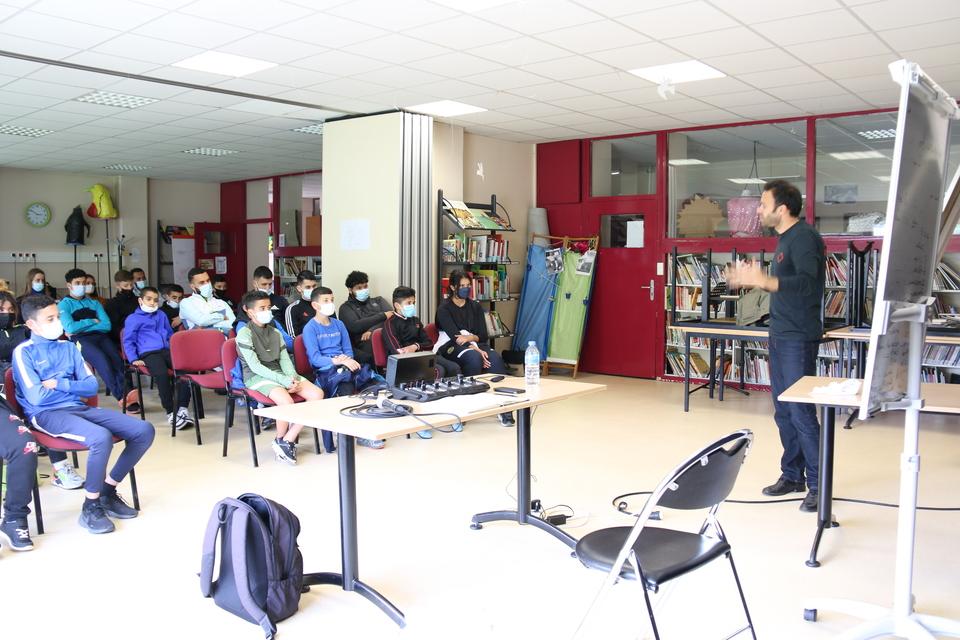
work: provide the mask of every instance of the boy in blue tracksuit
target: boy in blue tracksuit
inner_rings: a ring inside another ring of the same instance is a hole
[[[153,443],[154,425],[137,418],[112,411],[88,406],[83,399],[97,394],[99,384],[80,354],[80,349],[71,342],[58,340],[63,332],[57,305],[47,296],[36,296],[24,301],[21,312],[33,336],[14,349],[13,362],[17,399],[33,429],[54,436],[81,442],[89,448],[85,486],[86,496],[79,519],[80,525],[93,533],[109,533],[116,528],[108,516],[125,519],[137,517],[138,511],[126,504],[117,492],[117,487]],[[115,436],[125,441],[125,447],[107,476],[107,468]]]
[[[180,383],[175,402],[174,397],[175,382],[171,375],[172,364],[170,352],[170,340],[173,330],[165,313],[160,312],[160,295],[158,290],[151,286],[143,286],[139,292],[139,308],[125,319],[122,337],[124,353],[131,364],[140,367],[146,367],[157,384],[158,392],[169,424],[180,430],[193,426],[193,421],[189,416],[187,409],[190,397],[190,387]]]
[[[83,358],[92,365],[95,371],[99,374],[110,393],[122,404],[124,385],[124,369],[117,345],[110,337],[111,322],[103,306],[99,301],[86,297],[85,290],[85,271],[78,269],[71,269],[65,275],[69,295],[61,300],[58,304],[60,322],[69,339],[81,345]]]

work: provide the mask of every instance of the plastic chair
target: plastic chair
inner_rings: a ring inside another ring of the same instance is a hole
[[[382,374],[387,365],[387,351],[383,341],[383,328],[376,328],[371,335],[371,343],[375,365]]]
[[[438,327],[436,323],[430,323],[424,326],[424,330],[430,339],[435,346],[439,338],[439,331]]]
[[[315,375],[312,366],[309,361],[309,357],[302,334],[294,339],[294,361],[295,369],[299,375],[307,379],[315,382]],[[329,453],[333,453],[335,449],[332,432],[325,430],[320,430],[322,434],[324,443],[324,449]],[[314,435],[317,436],[317,429],[314,428]]]
[[[144,375],[152,377],[148,369],[144,366],[134,366],[126,356],[123,339],[125,330],[121,329],[119,346],[121,358],[125,368],[125,372],[133,375],[135,379],[138,395],[140,399],[140,409],[139,413],[142,420],[145,420],[145,416],[144,399],[142,389],[142,376]],[[128,390],[127,385],[128,376],[124,375],[124,385],[121,411],[126,414],[127,407],[127,403],[126,399]]]
[[[187,381],[190,385],[197,444],[201,446],[200,419],[203,415],[201,389],[224,390],[224,374],[214,370],[222,365],[221,349],[226,337],[217,329],[193,329],[187,331],[176,333],[171,337],[170,344],[171,360],[174,372],[174,385],[179,381]],[[176,427],[171,424],[171,436],[176,437]]]
[[[76,465],[76,452],[87,451],[88,447],[81,443],[70,439],[55,437],[32,428],[25,416],[16,396],[16,384],[12,367],[4,373],[4,386],[7,403],[15,414],[19,417],[30,430],[38,445],[43,446],[49,451],[71,452],[74,457],[74,462]],[[44,530],[39,489],[39,481],[34,486],[33,492],[34,512],[37,526],[38,534],[43,534]],[[135,469],[131,469],[129,476],[134,507],[139,511],[140,505],[136,479]],[[94,395],[83,400],[89,406],[98,407],[98,397]],[[121,442],[120,437],[114,436],[113,443]],[[0,462],[0,469],[2,469],[2,462]]]
[[[610,527],[587,534],[577,544],[575,554],[586,567],[607,572],[607,578],[581,622],[577,637],[590,613],[607,590],[621,578],[639,580],[643,586],[644,597],[653,633],[656,639],[660,638],[649,595],[651,591],[655,593],[666,583],[723,556],[728,558],[748,625],[725,637],[733,637],[748,629],[755,640],[756,636],[728,541],[716,517],[719,506],[731,492],[753,440],[753,433],[748,430],[740,430],[727,435],[694,454],[668,474],[650,495],[633,526]],[[648,526],[651,514],[660,507],[683,510],[709,510],[698,533]]]

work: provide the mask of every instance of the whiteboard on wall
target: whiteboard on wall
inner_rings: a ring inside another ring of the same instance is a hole
[[[189,288],[188,272],[195,266],[195,241],[193,237],[175,237],[171,238],[172,248],[173,272],[173,279],[174,283],[182,285],[185,289]]]

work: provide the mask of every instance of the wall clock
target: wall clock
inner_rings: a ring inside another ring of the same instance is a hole
[[[31,225],[38,228],[46,226],[52,220],[52,213],[51,209],[47,204],[39,202],[34,202],[26,206],[25,213],[26,221]]]

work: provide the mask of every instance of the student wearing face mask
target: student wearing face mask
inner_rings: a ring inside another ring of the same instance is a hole
[[[102,303],[102,301],[97,288],[96,278],[88,272],[85,276],[84,286],[85,288],[85,295],[91,299]]]
[[[179,307],[184,295],[183,287],[177,284],[167,284],[162,286],[160,290],[163,298],[163,303],[161,306],[161,310],[167,317],[174,331],[184,328],[179,313]]]
[[[268,294],[271,302],[271,311],[275,319],[279,321],[282,327],[285,319],[285,310],[289,303],[286,297],[278,294],[273,291],[274,279],[274,273],[266,266],[261,265],[254,270],[251,285],[251,291],[257,291]],[[246,314],[242,307],[242,302],[237,307],[236,317],[245,320]]]
[[[236,317],[228,304],[213,295],[213,287],[209,275],[206,270],[194,267],[188,273],[188,278],[193,294],[182,300],[179,307],[180,317],[187,329],[202,328],[215,328],[227,334],[232,330]]]
[[[308,401],[321,399],[325,396],[317,386],[297,374],[292,360],[285,347],[283,339],[274,323],[269,293],[260,291],[246,293],[241,304],[248,321],[237,333],[236,343],[245,388],[267,395],[277,406],[293,404],[292,394],[300,395]],[[302,429],[302,425],[291,424],[277,419],[276,423],[277,435],[271,446],[278,460],[296,465],[296,439]]]
[[[311,294],[311,303],[316,315],[303,329],[303,340],[316,377],[316,384],[323,390],[325,397],[330,397],[353,394],[356,390],[364,388],[373,381],[372,371],[368,365],[363,365],[355,360],[348,331],[344,323],[333,316],[335,311],[334,297],[332,290],[318,285]],[[357,439],[358,444],[374,448],[382,448],[386,442],[382,440]]]
[[[311,303],[312,291],[318,286],[317,277],[313,272],[304,270],[297,275],[296,289],[299,299],[294,303],[288,305],[284,313],[285,328],[288,335],[295,337],[301,334],[306,324],[316,315]]]
[[[193,422],[188,413],[187,408],[190,397],[190,387],[185,384],[179,384],[175,399],[174,394],[175,382],[168,371],[173,368],[170,353],[170,340],[173,330],[165,314],[159,311],[160,305],[160,293],[155,287],[145,286],[140,291],[138,301],[138,309],[126,319],[123,334],[123,343],[124,351],[131,364],[147,368],[151,376],[156,382],[161,403],[167,415],[167,423],[180,430],[193,426]]]
[[[24,299],[30,296],[43,295],[49,295],[45,272],[37,268],[32,268],[27,273],[25,288],[23,294],[16,298],[16,302],[19,309]],[[23,318],[18,316],[18,322],[23,323]]]
[[[58,339],[64,330],[57,305],[50,298],[37,296],[25,300],[22,312],[31,331],[31,338],[14,349],[14,371],[17,399],[33,428],[51,435],[83,442],[89,448],[85,486],[86,495],[78,523],[90,532],[99,534],[112,532],[115,527],[109,516],[124,519],[137,517],[138,511],[127,504],[118,494],[117,485],[123,480],[151,446],[155,432],[153,425],[135,417],[86,405],[83,399],[97,394],[99,385],[76,345]],[[124,447],[108,474],[107,469],[113,447],[113,436],[124,441]],[[76,273],[67,283],[78,283],[82,294],[83,272],[75,269]]]
[[[111,321],[103,306],[97,301],[86,297],[85,288],[85,272],[79,269],[70,269],[64,277],[70,294],[58,303],[60,321],[69,339],[81,345],[83,358],[90,363],[103,380],[108,390],[123,405],[124,375],[124,368],[117,343],[112,340],[110,334],[112,326]],[[137,394],[136,390],[132,390],[127,396],[127,409],[139,411]]]
[[[124,326],[125,320],[138,309],[138,290],[135,286],[135,278],[131,271],[121,269],[115,272],[113,280],[116,291],[114,297],[107,301],[104,306],[111,323],[111,335],[119,347],[120,333]]]
[[[232,298],[228,293],[228,284],[226,276],[222,274],[215,274],[212,279],[212,283],[214,288],[214,296],[222,300],[232,307],[237,305],[237,301]]]
[[[130,272],[132,283],[132,289],[136,295],[139,295],[142,290],[148,285],[148,283],[145,271],[141,268],[137,267],[130,270]]]
[[[394,315],[384,323],[382,335],[383,342],[388,354],[407,353],[421,351],[431,351],[434,345],[424,329],[424,325],[417,315],[416,311],[416,294],[414,289],[404,286],[399,286],[394,291],[392,296]],[[457,363],[437,354],[435,362],[440,377],[446,377],[455,376],[461,373],[461,368]]]
[[[367,273],[353,271],[347,276],[345,284],[349,293],[348,299],[340,307],[338,316],[348,330],[355,358],[358,362],[372,366],[374,362],[371,341],[372,332],[383,325],[393,314],[393,307],[382,297],[371,297]]]

